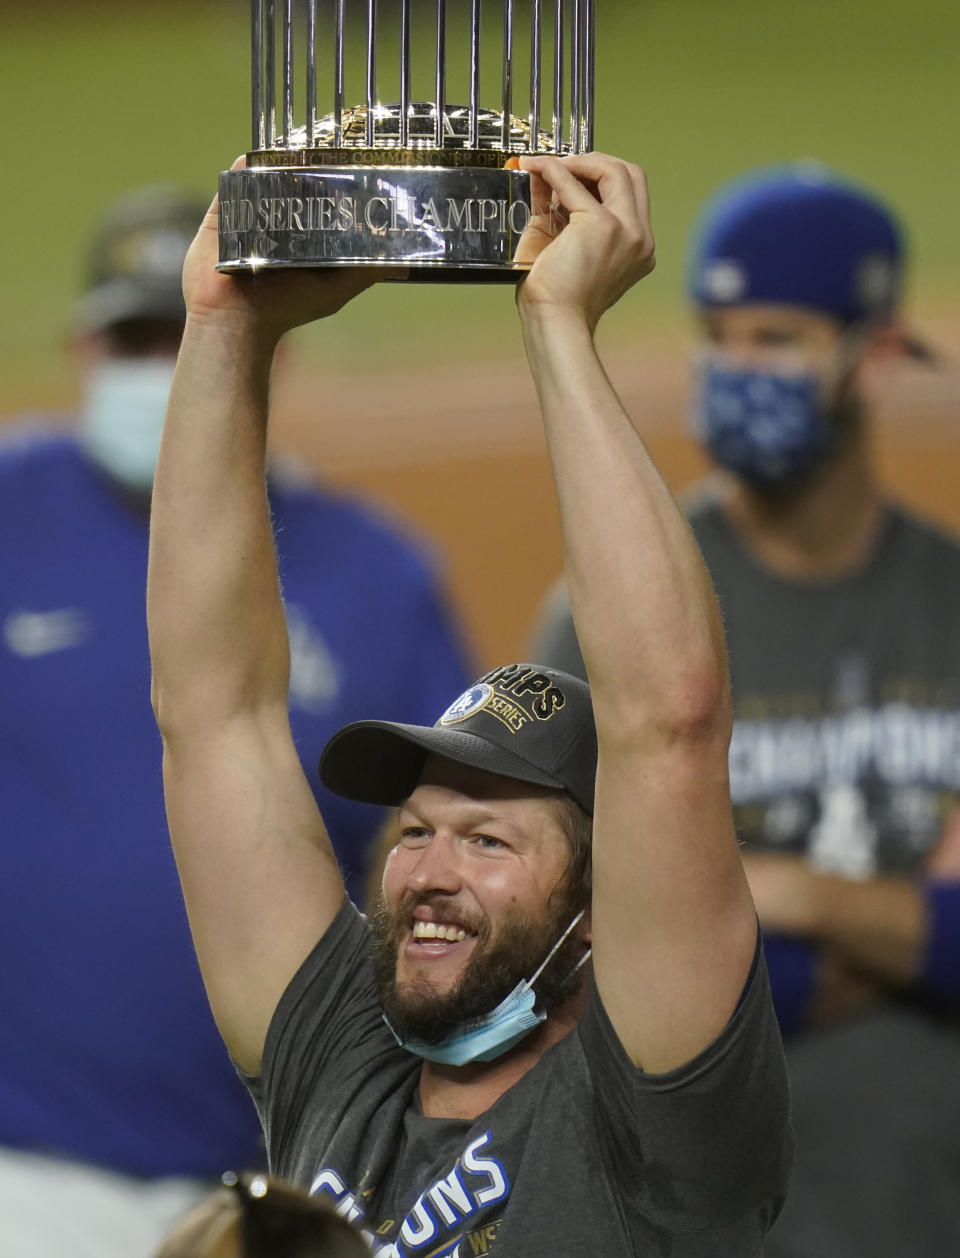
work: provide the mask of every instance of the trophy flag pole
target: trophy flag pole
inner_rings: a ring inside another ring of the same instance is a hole
[[[306,143],[308,148],[312,148],[315,140],[317,96],[316,45],[316,0],[308,0],[307,15],[306,58],[306,89],[307,103],[306,126]]]
[[[251,58],[252,80],[252,147],[257,150],[266,147],[266,133],[264,113],[263,48],[263,13],[262,0],[251,0]]]
[[[585,92],[585,151],[590,152],[594,147],[594,112],[595,66],[595,0],[586,0],[584,48],[585,72],[584,76]]]
[[[538,137],[540,130],[541,99],[540,90],[542,47],[542,0],[532,0],[531,31],[530,108],[529,126],[531,137]]]
[[[276,56],[275,43],[276,28],[275,11],[275,0],[266,0],[266,11],[265,20],[266,24],[265,41],[266,70],[265,79],[266,109],[266,142],[269,147],[274,144],[276,133],[276,100],[275,67]]]
[[[505,0],[504,7],[502,120],[501,137],[502,149],[509,151],[511,146],[513,87],[513,18],[514,0]]]
[[[436,102],[436,122],[435,141],[437,149],[442,148],[444,139],[444,119],[446,99],[446,0],[436,0],[436,88],[435,92]]]
[[[375,107],[377,103],[376,76],[377,61],[376,52],[377,0],[368,0],[367,27],[366,99],[366,120],[365,133],[367,146],[373,148],[375,140]]]
[[[409,131],[410,96],[410,0],[402,0],[401,9],[401,84],[400,117],[400,146],[403,150],[408,145]]]
[[[336,0],[335,38],[334,127],[334,144],[338,149],[343,143],[343,125],[345,84],[344,31],[345,19],[344,10],[345,0]]]
[[[563,120],[563,97],[564,81],[563,77],[565,0],[556,0],[555,9],[554,54],[554,98],[553,121],[554,152],[560,154],[563,150],[562,140]]]
[[[470,103],[469,132],[469,144],[471,148],[477,148],[479,139],[479,87],[480,65],[481,9],[480,0],[472,0],[471,27]]]
[[[571,38],[572,42],[571,57],[571,69],[572,75],[570,91],[570,145],[574,153],[580,152],[582,141],[581,112],[581,74],[582,70],[581,59],[582,53],[581,44],[582,0],[572,0]]]
[[[282,50],[283,88],[282,111],[282,142],[285,147],[289,145],[294,125],[293,118],[293,98],[294,94],[293,71],[293,0],[284,0],[284,20]]]

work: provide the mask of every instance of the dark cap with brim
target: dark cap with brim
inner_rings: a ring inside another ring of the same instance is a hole
[[[83,332],[96,333],[119,324],[135,320],[159,320],[183,323],[186,315],[180,278],[187,251],[207,209],[200,200],[169,185],[155,185],[130,192],[112,206],[94,234],[89,255],[85,290],[75,303],[72,314],[74,327]]]
[[[494,774],[564,791],[589,813],[593,812],[597,756],[596,734],[588,686],[582,680],[558,670],[530,664],[512,664],[486,674],[449,706],[433,727],[378,721],[361,721],[346,726],[330,739],[320,759],[320,778],[328,788],[341,796],[370,803],[398,805],[410,796],[419,781],[427,756],[431,754]]]
[[[73,317],[75,326],[87,332],[95,333],[122,323],[137,320],[158,320],[183,323],[186,317],[185,305],[178,274],[174,283],[154,283],[119,277],[81,296],[74,304]]]

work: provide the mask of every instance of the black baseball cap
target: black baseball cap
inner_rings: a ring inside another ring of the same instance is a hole
[[[84,291],[73,307],[73,323],[79,330],[95,333],[122,322],[143,319],[185,321],[181,274],[186,253],[208,207],[198,198],[167,184],[139,188],[116,201],[94,232],[89,253]]]
[[[321,780],[333,792],[352,800],[397,806],[413,793],[429,754],[506,777],[565,791],[588,813],[593,814],[597,756],[597,740],[589,687],[584,681],[564,672],[536,664],[520,663],[503,666],[484,675],[449,706],[432,727],[371,720],[351,723],[333,735],[322,752],[319,768]]]

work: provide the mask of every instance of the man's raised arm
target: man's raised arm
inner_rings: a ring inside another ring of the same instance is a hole
[[[333,852],[294,748],[287,715],[289,652],[265,488],[265,451],[269,374],[275,347],[286,329],[333,312],[371,282],[353,272],[228,277],[216,274],[217,228],[215,205],[208,214],[187,258],[184,275],[187,322],[170,401],[153,496],[148,592],[148,616],[153,672],[153,701],[163,740],[164,785],[169,823],[198,957],[215,1017],[235,1061],[248,1072],[257,1070],[270,1017],[287,982],[336,913],[344,893]]]
[[[650,1072],[663,1072],[690,1060],[720,1033],[737,1003],[755,951],[756,920],[735,839],[726,777],[731,717],[723,628],[710,581],[693,536],[602,369],[592,338],[600,315],[654,265],[646,182],[639,168],[593,153],[566,159],[522,159],[534,178],[535,196],[543,209],[552,194],[570,217],[567,225],[541,252],[517,294],[525,344],[541,403],[561,513],[566,571],[573,613],[592,689],[599,744],[594,840],[593,945],[597,986],[623,1046],[637,1065]]]

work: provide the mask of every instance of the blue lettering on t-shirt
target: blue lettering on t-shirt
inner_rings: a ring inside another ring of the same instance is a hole
[[[472,1200],[460,1177],[459,1167],[455,1167],[450,1175],[437,1181],[428,1191],[428,1195],[446,1225],[454,1226],[458,1220],[469,1217],[474,1208]]]
[[[362,1218],[365,1212],[358,1202],[356,1195],[348,1191],[345,1182],[335,1170],[323,1170],[315,1177],[310,1188],[311,1194],[325,1192],[333,1198],[337,1213],[344,1217],[351,1223],[355,1223]]]
[[[400,1237],[410,1248],[415,1250],[432,1241],[436,1238],[438,1231],[438,1224],[436,1218],[428,1209],[422,1197],[419,1197],[402,1223],[400,1231]]]
[[[493,1135],[488,1130],[469,1144],[448,1173],[434,1181],[417,1199],[401,1223],[397,1240],[377,1246],[375,1231],[364,1227],[363,1234],[378,1258],[407,1258],[431,1244],[431,1258],[440,1258],[453,1252],[466,1230],[464,1224],[474,1219],[483,1208],[506,1199],[510,1192],[510,1181],[503,1164],[485,1151]],[[331,1168],[324,1168],[313,1178],[310,1193],[324,1193],[332,1199],[338,1212],[352,1222],[360,1223],[365,1213],[357,1195],[338,1172]],[[457,1232],[446,1247],[436,1248],[437,1242],[444,1246],[445,1236],[455,1227]]]
[[[311,1184],[309,1192],[313,1195],[325,1192],[338,1201],[346,1191],[346,1184],[340,1175],[333,1169],[325,1168],[318,1173]]]
[[[489,1131],[468,1146],[463,1155],[463,1165],[468,1171],[489,1176],[490,1182],[488,1186],[475,1194],[478,1205],[485,1205],[502,1200],[509,1194],[510,1186],[504,1167],[496,1158],[482,1158],[478,1156],[479,1150],[492,1138]]]

